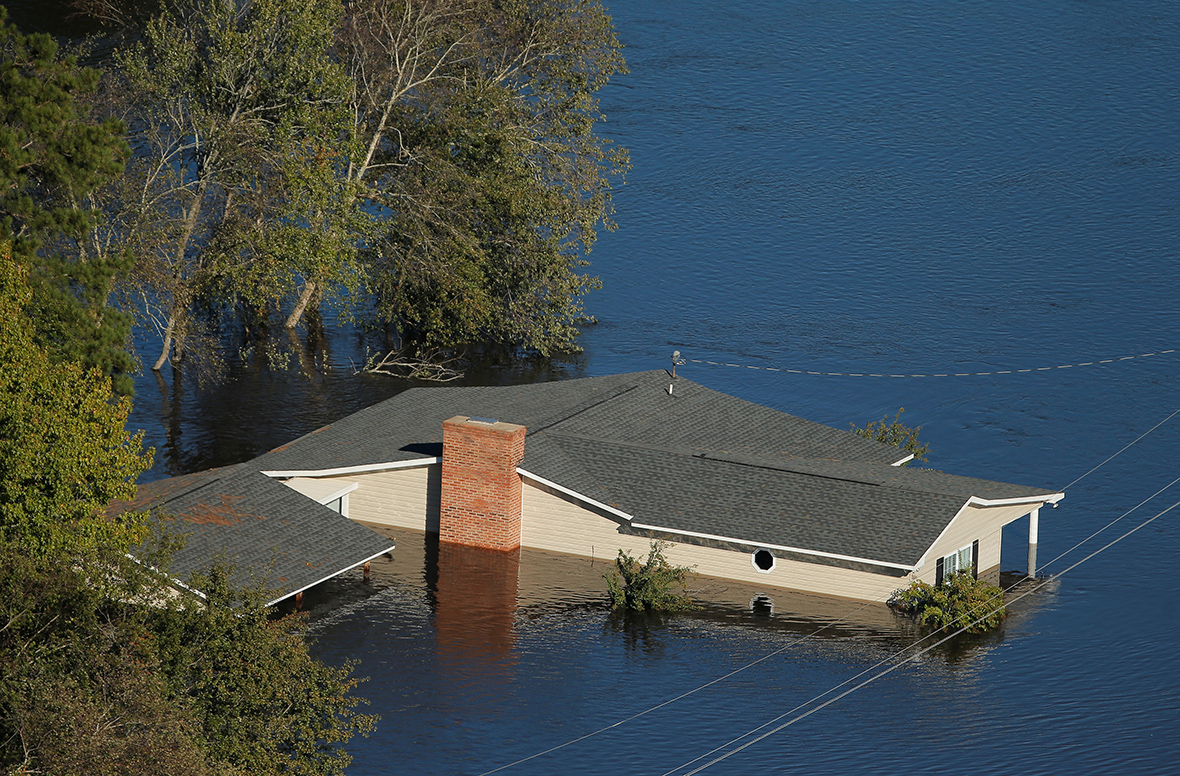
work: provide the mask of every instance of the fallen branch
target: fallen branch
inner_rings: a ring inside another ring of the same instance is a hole
[[[353,374],[382,374],[407,379],[413,379],[440,382],[449,382],[463,377],[465,372],[458,367],[460,360],[454,358],[442,359],[437,351],[428,353],[422,359],[405,356],[402,350],[395,349],[382,356],[378,353],[371,356],[362,368],[355,370]]]

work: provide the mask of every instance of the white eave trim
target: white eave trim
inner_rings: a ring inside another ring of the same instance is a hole
[[[903,458],[891,464],[891,466],[901,466],[909,462],[915,458],[914,454],[909,454]]]
[[[927,561],[930,550],[939,543],[950,528],[970,506],[987,507],[1011,506],[1020,505],[1029,505],[1031,510],[1033,506],[1047,503],[1054,504],[1064,498],[1065,493],[1056,493],[1047,495],[989,500],[973,496],[969,498],[944,527],[935,540],[927,548],[919,560],[915,568],[921,568]],[[1019,517],[1009,522],[1015,522]]]
[[[769,544],[748,540],[664,527],[636,523],[632,522],[631,527],[636,529],[649,530],[748,545],[769,549],[866,564],[909,571],[914,571],[917,567],[913,566],[838,554],[780,545]]]
[[[333,573],[317,581],[287,593],[267,603],[266,606],[270,606],[303,592],[308,589],[363,565],[385,554],[390,553],[396,548],[396,544],[388,548],[354,564]]]
[[[312,478],[383,471],[400,469],[422,467],[441,463],[441,457],[429,457],[402,461],[378,463],[328,469],[312,470],[276,470],[264,471],[260,473],[273,478],[284,478],[303,477]]]
[[[527,471],[519,467],[515,470],[522,476],[572,497],[582,502],[606,511],[623,519],[631,524],[633,516],[575,491]]]
[[[155,566],[147,564],[140,560],[130,553],[124,553],[125,557],[131,560],[137,564],[152,571],[168,580],[174,585],[198,596],[203,600],[207,600],[207,595],[203,592],[185,583],[178,578],[161,570]]]
[[[326,496],[321,497],[317,499],[320,504],[326,505],[346,495],[359,488],[359,483],[355,482],[351,482]]]
[[[1065,497],[1065,493],[1061,492],[1052,494],[1002,499],[985,499],[975,496],[971,496],[967,503],[975,506],[988,507],[1009,506],[1027,504],[1055,504]]]

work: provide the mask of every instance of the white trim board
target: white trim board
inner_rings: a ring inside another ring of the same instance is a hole
[[[313,478],[401,469],[422,467],[441,463],[441,457],[430,457],[403,461],[389,462],[315,470],[276,470],[262,471],[261,473],[272,478],[287,478],[302,477]]]
[[[625,520],[630,524],[633,519],[633,516],[618,509],[610,506],[551,481],[518,467],[515,471],[522,476],[572,497],[582,502],[606,511]]]
[[[868,564],[883,567],[911,571],[915,570],[917,566],[912,566],[857,557],[780,545],[755,542],[750,540],[727,537],[679,529],[649,525],[632,522],[631,527],[636,529],[649,530],[741,544],[802,554],[813,556]]]
[[[333,573],[317,581],[285,594],[267,603],[266,606],[270,606],[303,592],[312,587],[328,580],[336,577],[363,565],[387,553],[392,553],[396,548],[396,544],[388,548],[354,564]]]

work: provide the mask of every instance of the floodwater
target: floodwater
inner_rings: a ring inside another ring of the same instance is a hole
[[[1093,363],[1180,347],[1176,305],[1180,242],[1180,6],[1156,2],[747,2],[734,9],[720,3],[648,0],[611,6],[632,72],[604,89],[605,132],[631,150],[634,167],[617,196],[619,231],[602,235],[590,259],[605,285],[586,305],[600,322],[586,329],[580,357],[544,365],[481,364],[473,382],[512,382],[659,368],[678,349],[690,360],[679,373],[713,388],[842,428],[898,409],[932,446],[930,465],[956,473],[1068,490],[1063,504],[1040,515],[1042,573],[1060,572],[1180,499],[1169,489],[1078,549],[1076,545],[1180,476],[1180,416],[1118,453],[1180,406],[1180,354]],[[684,774],[798,715],[792,710],[833,688],[850,689],[917,636],[885,610],[708,583],[703,611],[648,621],[615,621],[601,605],[601,564],[526,552],[518,564],[474,554],[449,555],[412,532],[402,532],[393,561],[376,566],[369,586],[348,578],[310,596],[319,653],[329,661],[354,660],[381,726],[355,745],[351,774],[481,774],[627,719],[768,655],[773,656],[673,703],[500,773]],[[1173,772],[1180,745],[1180,584],[1169,568],[1180,551],[1177,509],[1066,572],[1053,586],[1019,602],[1000,634],[929,653],[706,768],[707,774],[965,772],[1025,774]],[[184,376],[142,377],[133,421],[158,449],[157,477],[249,457],[406,387],[399,382],[350,374],[372,342],[348,332],[330,335],[310,354],[330,369],[314,378],[236,363],[226,384],[203,388]],[[1005,531],[1004,570],[1024,571],[1025,520]],[[852,377],[800,374],[771,369],[867,374],[1013,373],[950,377]]]

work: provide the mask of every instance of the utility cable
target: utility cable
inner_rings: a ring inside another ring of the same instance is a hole
[[[1180,413],[1180,408],[1178,408],[1154,426],[1146,431],[1124,447],[1067,485],[1063,490],[1066,490],[1076,484],[1107,463],[1125,451],[1161,426],[1177,414]]]
[[[872,601],[866,601],[842,618],[829,623],[767,654],[710,681],[630,716],[598,729],[531,755],[481,773],[477,776],[487,776],[562,749],[623,725],[710,687],[782,653],[788,649],[811,639],[826,630],[848,620],[866,607],[880,603],[880,599]]]
[[[817,706],[750,740],[691,771],[686,772],[682,776],[692,776],[805,718],[902,667],[934,649],[989,617],[1003,607],[997,607],[936,642]],[[1014,598],[1011,603],[1021,600],[1060,578],[1070,571],[1160,518],[1180,505],[1178,501],[1110,542]],[[734,739],[713,751],[730,745],[758,731],[831,692],[830,690]],[[663,775],[668,776],[702,758],[698,757]],[[836,687],[843,686],[847,681]]]
[[[960,373],[948,372],[926,373],[877,373],[865,372],[853,373],[807,370],[749,365],[697,359],[681,359],[690,363],[694,363],[773,372],[819,376],[888,378],[925,378],[989,376],[1040,372],[1108,364],[1169,354],[1180,352],[1179,348],[1114,358],[1042,367]]]
[[[487,776],[565,748],[618,727],[706,689],[784,652],[851,618],[867,607],[882,603],[884,599],[880,598],[871,601],[867,601],[839,619],[829,623],[765,655],[694,688],[620,720],[547,749],[487,771],[482,772],[479,776]],[[1041,568],[1046,568],[1075,550],[1124,518],[1173,485],[1180,481],[1179,477],[1152,495],[1058,556],[1043,564]],[[1066,486],[1065,491],[1122,453],[1154,431],[1180,412],[1178,408],[1143,434]],[[877,663],[827,692],[833,691],[858,678],[882,664]],[[939,631],[935,632],[907,646],[907,650],[936,635]],[[1002,526],[989,534],[987,538],[1002,531]],[[1000,593],[1006,594],[1011,588]]]

